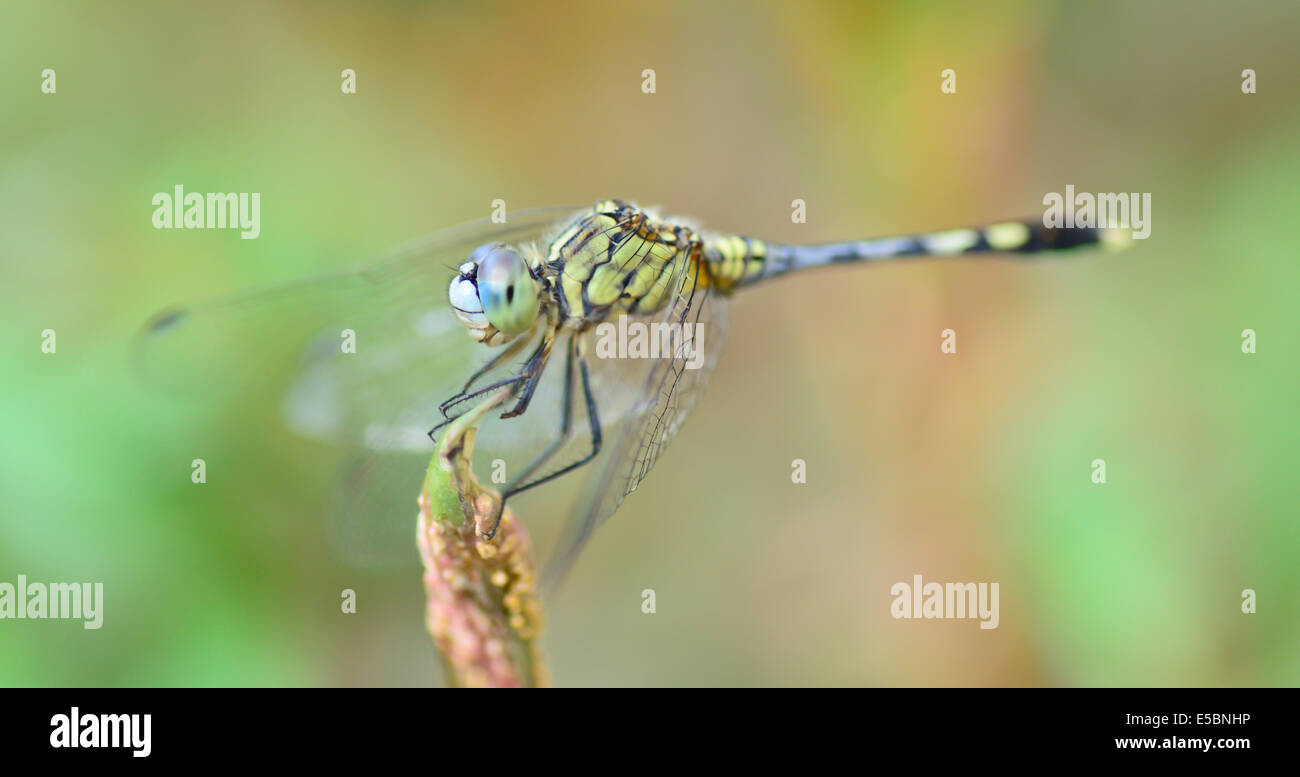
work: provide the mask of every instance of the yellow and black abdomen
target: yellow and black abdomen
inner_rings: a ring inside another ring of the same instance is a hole
[[[1027,220],[994,224],[988,226],[846,242],[801,246],[778,244],[741,236],[711,236],[705,240],[705,256],[716,285],[725,291],[795,270],[843,263],[912,257],[933,257],[1002,254],[1027,258],[1082,246],[1102,244],[1112,247],[1123,247],[1126,235],[1116,230],[1080,227],[1050,229],[1039,222]]]
[[[772,247],[782,248],[758,239],[739,236],[716,236],[705,239],[704,256],[708,264],[709,276],[714,286],[725,293],[739,286],[756,280],[772,273]]]

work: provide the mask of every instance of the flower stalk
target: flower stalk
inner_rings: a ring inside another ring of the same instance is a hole
[[[545,687],[550,680],[540,646],[543,618],[531,545],[526,530],[507,507],[494,537],[486,538],[500,496],[479,486],[471,467],[477,422],[484,414],[508,398],[510,389],[503,389],[451,424],[439,441],[420,495],[417,540],[425,570],[426,626],[443,661],[449,684],[456,687]]]

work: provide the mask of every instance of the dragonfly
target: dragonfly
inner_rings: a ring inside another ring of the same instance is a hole
[[[594,531],[638,488],[693,410],[718,362],[727,329],[727,300],[742,290],[796,272],[844,264],[936,257],[1036,257],[1087,246],[1123,247],[1126,237],[1116,229],[1044,226],[1039,220],[1013,220],[976,227],[825,244],[790,245],[739,235],[717,234],[626,201],[609,199],[588,207],[543,208],[512,214],[503,224],[489,219],[438,232],[359,268],[164,310],[147,322],[139,339],[143,361],[209,389],[246,370],[217,355],[234,351],[236,361],[256,358],[284,377],[283,418],[299,434],[342,446],[347,475],[341,478],[340,543],[361,542],[385,512],[408,516],[409,508],[382,504],[395,493],[413,499],[439,432],[490,393],[509,392],[504,412],[484,423],[475,447],[510,476],[500,491],[496,522],[508,499],[576,472],[586,475],[546,568],[544,584],[554,590]]]

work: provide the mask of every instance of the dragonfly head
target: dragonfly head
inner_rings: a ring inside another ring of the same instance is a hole
[[[530,329],[537,318],[541,304],[542,284],[518,252],[504,244],[492,243],[478,247],[460,267],[458,275],[452,279],[449,289],[450,303],[459,321],[467,328],[474,339],[489,345],[501,345]]]

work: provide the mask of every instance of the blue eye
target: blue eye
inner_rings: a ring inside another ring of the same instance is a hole
[[[536,319],[540,305],[538,284],[519,253],[503,245],[496,244],[479,247],[470,258],[478,263],[477,286],[480,303],[489,323],[503,333],[513,335],[527,331]]]

